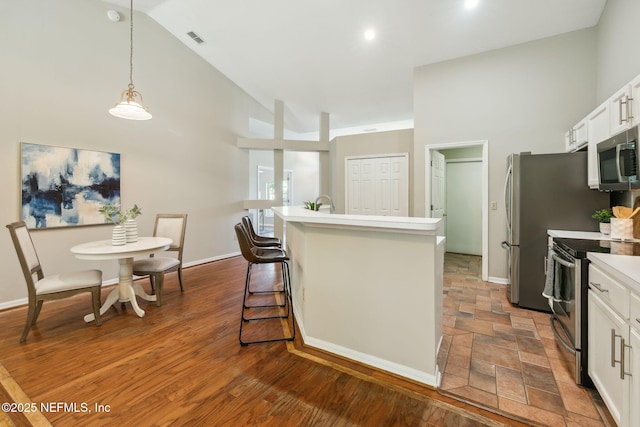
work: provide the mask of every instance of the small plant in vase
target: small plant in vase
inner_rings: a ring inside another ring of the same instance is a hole
[[[592,218],[599,222],[600,231],[602,234],[609,235],[611,228],[610,222],[613,215],[612,209],[601,209],[603,210],[598,210],[593,213]]]
[[[125,212],[125,224],[124,222],[126,238],[127,243],[132,243],[138,240],[137,226],[137,222],[135,218],[142,214],[141,210],[135,203],[133,207]]]
[[[304,204],[304,208],[310,210],[314,211],[318,211],[322,203],[317,203],[309,201],[305,201]]]
[[[121,211],[119,206],[114,204],[107,204],[101,207],[97,210],[105,217],[106,222],[114,224],[112,231],[112,245],[117,246],[126,244],[126,233],[123,224],[126,219],[126,217]]]
[[[114,224],[114,227],[112,231],[112,245],[122,245],[134,242],[138,240],[137,233],[137,223],[134,219],[142,213],[140,208],[136,205],[123,213],[119,205],[112,204],[106,204],[97,210],[105,217],[106,222]]]
[[[122,225],[122,224],[126,218],[121,212],[119,206],[114,204],[106,204],[98,209],[98,212],[104,216],[107,223],[111,223],[115,225]]]

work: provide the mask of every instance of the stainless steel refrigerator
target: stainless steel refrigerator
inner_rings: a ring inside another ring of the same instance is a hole
[[[545,262],[548,252],[548,229],[584,231],[598,231],[598,223],[591,218],[593,211],[610,207],[608,193],[589,189],[587,182],[587,152],[578,152],[574,153],[538,154],[521,153],[509,155],[507,173],[504,190],[507,226],[507,239],[502,246],[508,250],[509,286],[508,294],[511,302],[525,308],[550,312],[548,301],[541,294],[544,288],[546,271]]]

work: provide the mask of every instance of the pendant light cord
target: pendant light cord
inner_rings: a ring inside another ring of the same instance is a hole
[[[133,83],[133,77],[132,79],[133,73],[133,0],[130,0],[130,82],[129,86],[132,90],[134,86]]]

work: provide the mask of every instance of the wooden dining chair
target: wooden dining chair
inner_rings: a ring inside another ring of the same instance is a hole
[[[183,293],[182,262],[183,250],[187,218],[187,214],[157,214],[153,234],[154,237],[166,237],[172,239],[172,243],[167,251],[177,252],[177,257],[161,256],[155,256],[152,254],[147,258],[133,261],[133,274],[137,276],[149,276],[152,289],[155,293],[157,306],[161,306],[161,300],[164,276],[166,274],[177,270],[180,289]]]
[[[96,269],[57,274],[45,277],[36,250],[25,222],[19,221],[7,225],[16,250],[28,290],[28,308],[27,321],[20,342],[25,342],[31,326],[35,324],[45,300],[55,300],[69,297],[81,293],[88,292],[92,293],[92,303],[96,326],[101,326],[100,307],[101,299],[102,272]]]

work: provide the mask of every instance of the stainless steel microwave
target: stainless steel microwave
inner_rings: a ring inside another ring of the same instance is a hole
[[[597,144],[599,181],[599,189],[605,191],[640,189],[640,181],[638,181],[638,162],[639,160],[638,127],[634,127]]]

